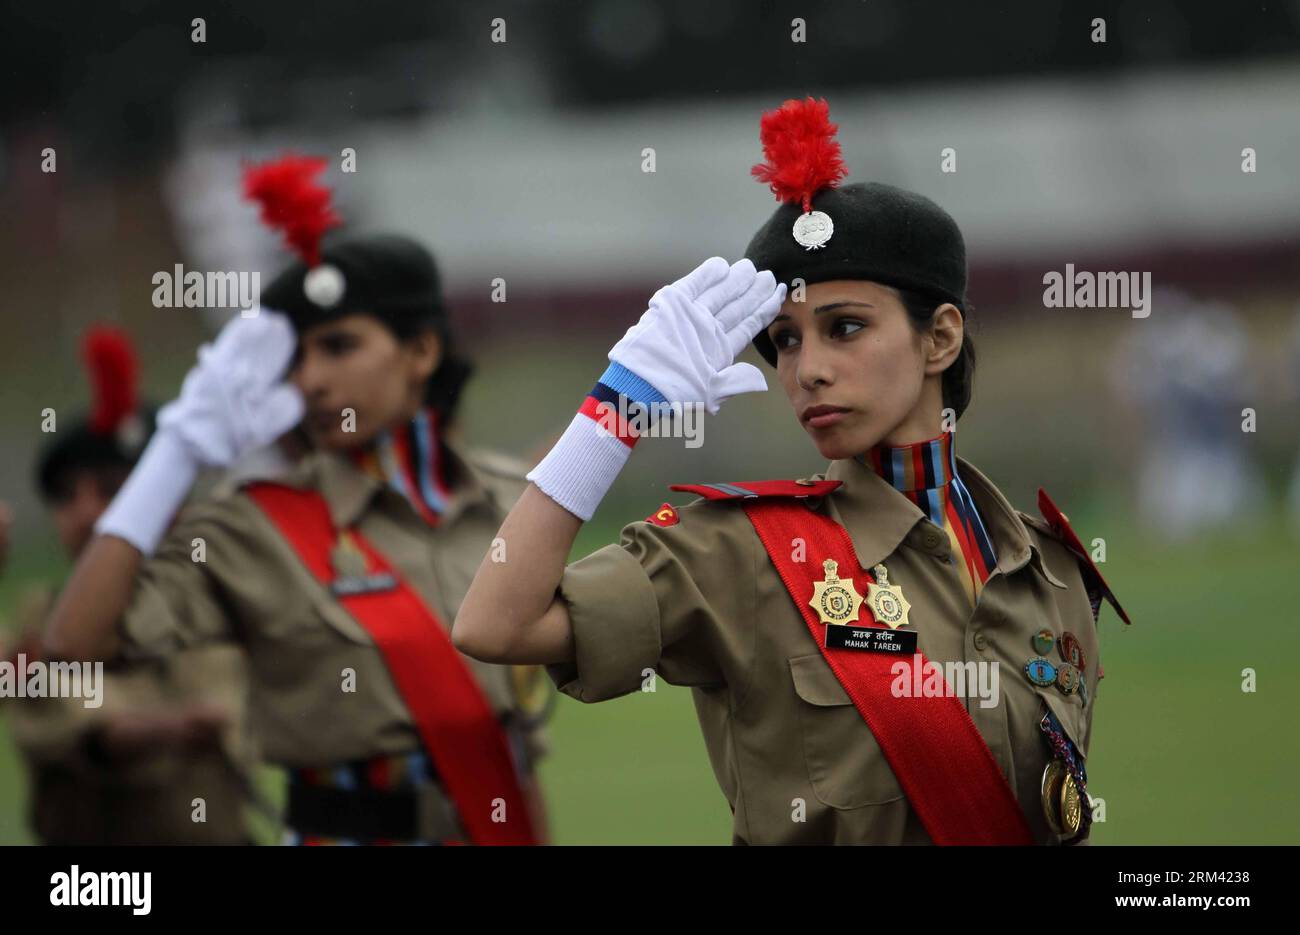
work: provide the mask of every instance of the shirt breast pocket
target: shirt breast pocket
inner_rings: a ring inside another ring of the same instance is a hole
[[[899,801],[905,796],[891,767],[866,723],[822,655],[818,654],[789,658],[794,691],[798,698],[798,715],[805,759],[811,785],[819,801],[833,808],[848,809]]]

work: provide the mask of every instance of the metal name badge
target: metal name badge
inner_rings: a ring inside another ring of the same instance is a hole
[[[859,628],[848,626],[826,626],[824,643],[826,647],[833,648],[896,654],[902,657],[911,656],[917,651],[918,633],[913,630],[892,630],[884,627],[870,626]]]
[[[819,249],[827,243],[833,234],[834,230],[833,222],[830,216],[820,211],[813,211],[800,215],[796,220],[793,227],[793,239],[807,250]]]

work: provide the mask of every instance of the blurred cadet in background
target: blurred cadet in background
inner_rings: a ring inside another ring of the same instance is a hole
[[[260,311],[233,319],[200,354],[176,401],[161,409],[156,437],[103,519],[53,615],[47,643],[59,658],[166,658],[180,647],[238,642],[250,653],[256,733],[267,760],[290,769],[286,839],[298,843],[538,843],[546,834],[533,765],[543,746],[541,722],[549,695],[541,670],[479,664],[456,653],[447,632],[477,562],[524,483],[522,464],[462,450],[449,436],[470,365],[456,350],[433,257],[421,244],[401,236],[349,236],[322,247],[321,236],[338,222],[318,181],[324,160],[287,157],[247,170],[246,192],[302,256],[263,291]],[[243,478],[237,489],[176,513],[201,466],[225,466],[301,422],[315,447],[289,475],[273,479]]]
[[[1179,291],[1158,290],[1153,300],[1162,311],[1137,325],[1117,356],[1113,376],[1122,396],[1133,403],[1142,421],[1137,487],[1138,515],[1149,528],[1177,541],[1207,529],[1247,519],[1263,505],[1263,485],[1251,457],[1241,411],[1258,398],[1255,377],[1251,370],[1247,335],[1235,311],[1223,302],[1200,302]]]
[[[258,802],[252,783],[254,761],[247,731],[245,662],[239,648],[213,646],[183,651],[165,659],[109,667],[100,688],[102,705],[89,708],[80,697],[25,697],[0,700],[28,769],[32,826],[38,840],[47,844],[250,844],[248,806]],[[131,471],[153,430],[154,413],[138,402],[136,357],[124,334],[106,326],[88,332],[83,350],[96,398],[92,411],[58,430],[39,458],[37,484],[67,555],[75,560],[93,536],[93,527]],[[40,659],[40,626],[55,598],[51,588],[31,592],[18,611],[18,642],[5,654],[26,664]]]

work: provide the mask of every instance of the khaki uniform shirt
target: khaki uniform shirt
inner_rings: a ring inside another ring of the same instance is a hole
[[[821,653],[739,502],[700,500],[679,509],[680,522],[664,527],[641,521],[625,527],[621,541],[568,566],[558,589],[572,620],[577,659],[549,669],[560,690],[584,702],[599,701],[639,690],[650,670],[669,683],[691,687],[713,771],[734,814],[734,843],[927,843],[928,838],[869,728]],[[953,558],[948,538],[918,507],[869,468],[852,459],[831,462],[827,477],[844,485],[825,497],[800,501],[846,527],[861,565],[868,570],[882,562],[908,602],[920,652],[932,661],[999,662],[999,703],[983,708],[977,696],[964,699],[970,715],[1015,793],[1037,842],[1058,844],[1040,805],[1040,780],[1051,755],[1037,723],[1049,707],[1081,753],[1088,750],[1098,667],[1098,638],[1079,562],[1042,524],[1013,509],[991,481],[959,457],[957,465],[993,540],[998,559],[972,615],[960,557]],[[1030,640],[1042,628],[1075,634],[1085,654],[1088,701],[1028,682],[1022,667],[1036,653]]]
[[[126,658],[166,656],[182,648],[224,642],[241,643],[249,655],[253,725],[265,759],[287,767],[323,767],[354,760],[401,755],[421,748],[420,736],[377,647],[367,632],[309,571],[269,519],[239,488],[186,507],[154,556],[143,565],[131,603],[120,624]],[[337,529],[357,528],[389,561],[449,631],[456,610],[505,515],[524,485],[523,470],[503,457],[461,455],[453,448],[447,454],[453,492],[437,528],[427,525],[402,496],[335,453],[311,453],[278,481],[321,492]],[[509,667],[488,665],[464,657],[494,710],[504,719],[513,719],[519,710]],[[518,732],[526,752],[536,755],[542,746],[539,730],[529,727]],[[193,557],[200,544],[206,553],[202,562]]]
[[[82,698],[56,697],[5,699],[4,712],[28,771],[32,825],[38,839],[44,844],[119,845],[152,844],[250,844],[249,809],[255,803],[254,780],[256,756],[247,731],[246,674],[243,653],[231,645],[194,648],[163,660],[104,668],[98,707],[87,707]],[[217,707],[228,717],[215,748],[170,749],[161,747],[142,753],[105,760],[93,755],[92,739],[112,718],[134,712],[161,712],[196,703]],[[53,592],[23,608],[28,627],[40,626],[52,604]]]

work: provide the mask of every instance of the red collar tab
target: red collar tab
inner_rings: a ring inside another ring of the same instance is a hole
[[[1124,622],[1131,625],[1131,620],[1121,606],[1088,552],[1062,512],[1050,498],[1041,486],[1038,490],[1038,507],[1046,523],[1061,540],[1084,564],[1089,572],[1094,575],[1100,587],[1101,592]]]
[[[843,485],[841,480],[778,480],[705,484],[670,484],[670,490],[695,493],[707,499],[714,500],[746,499],[766,497],[788,497],[801,498],[825,496]]]

